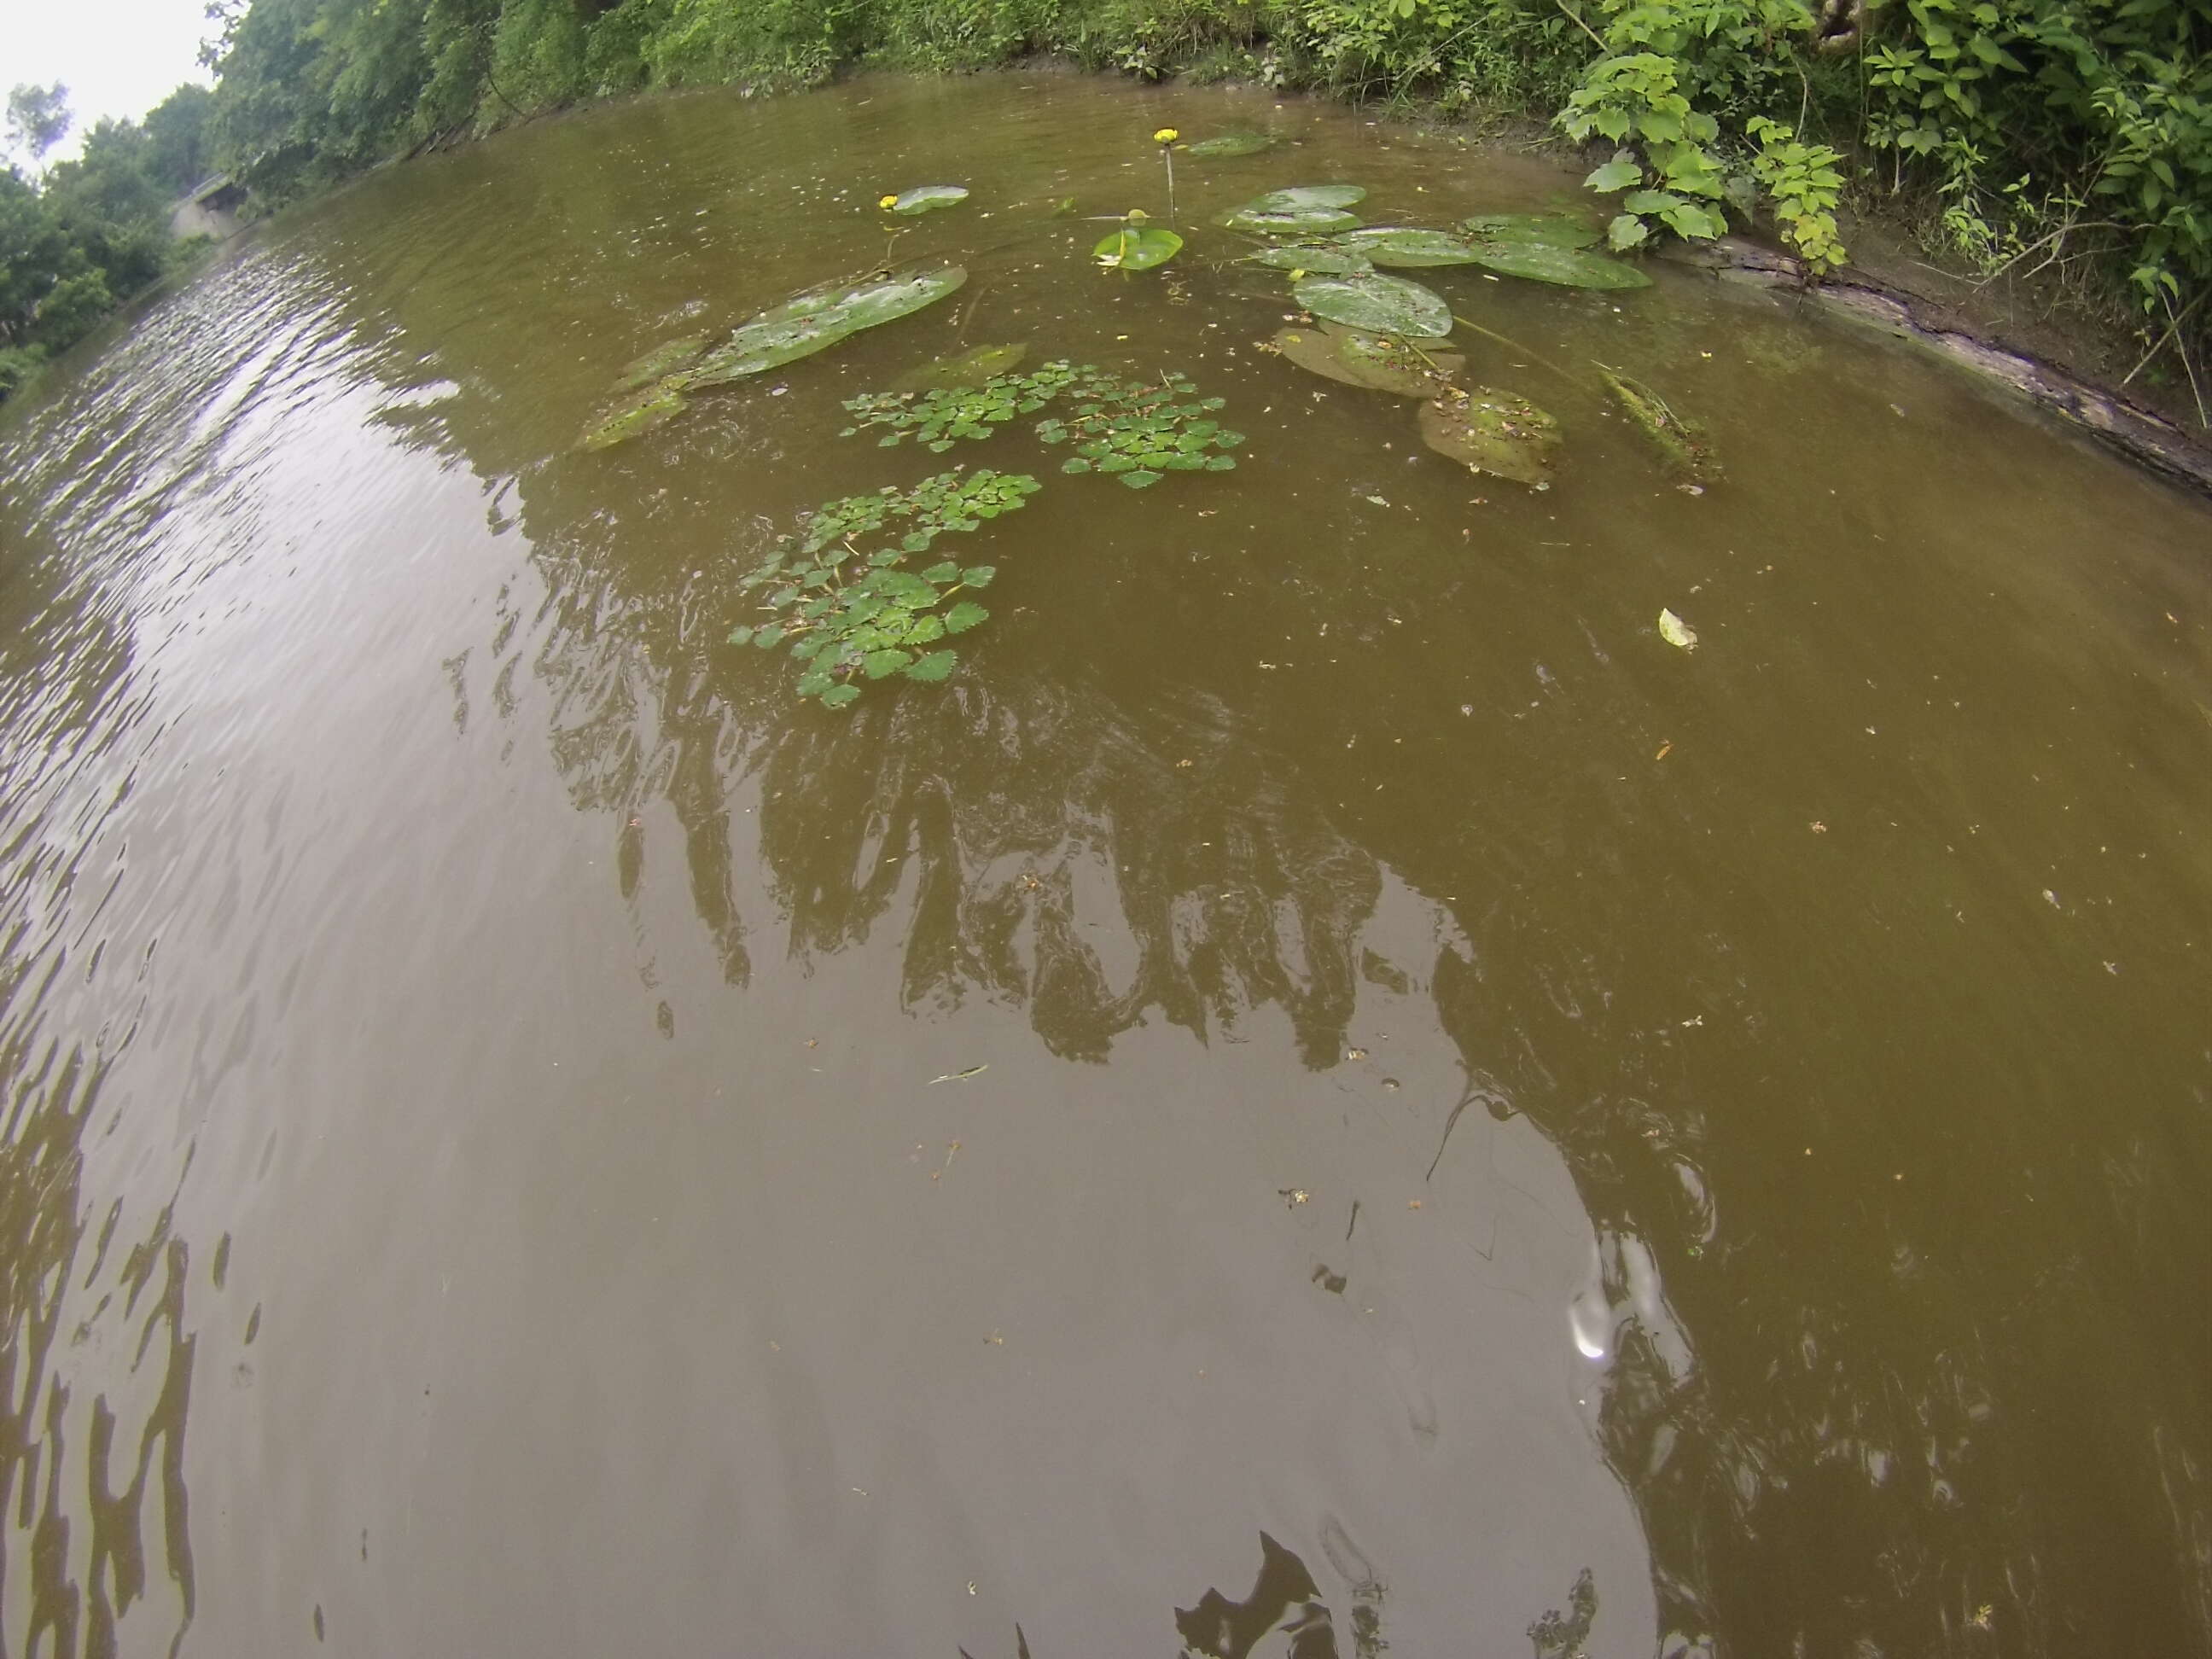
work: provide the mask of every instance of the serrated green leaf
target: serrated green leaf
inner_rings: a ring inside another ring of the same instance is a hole
[[[741,646],[749,643],[754,630],[750,626],[739,626],[732,631],[727,637],[727,643],[735,646]]]
[[[963,574],[963,580],[965,586],[973,588],[981,588],[988,586],[995,576],[996,571],[994,566],[985,565],[968,568]]]
[[[846,707],[856,700],[860,694],[859,687],[849,683],[835,684],[819,694],[819,700],[825,708],[837,708]]]
[[[867,652],[863,659],[864,671],[870,680],[879,680],[907,665],[910,659],[909,653],[899,648],[882,648]]]
[[[955,634],[962,633],[988,619],[989,613],[986,607],[970,601],[963,601],[952,606],[944,617],[945,631]]]
[[[924,654],[903,671],[908,678],[927,683],[941,682],[949,675],[957,660],[957,652],[948,649]]]

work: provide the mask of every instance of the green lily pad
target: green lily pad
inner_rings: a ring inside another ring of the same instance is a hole
[[[1401,340],[1329,324],[1322,329],[1293,326],[1279,331],[1272,342],[1283,356],[1297,366],[1343,384],[1426,399],[1439,396],[1446,385],[1465,368],[1465,358],[1449,352],[1417,356]]]
[[[1422,405],[1418,422],[1424,440],[1431,448],[1476,471],[1537,487],[1547,487],[1553,457],[1560,441],[1554,418],[1516,396],[1483,386],[1467,390],[1453,389]]]
[[[1474,216],[1461,222],[1462,228],[1474,240],[1495,242],[1532,242],[1565,248],[1594,247],[1603,239],[1601,231],[1567,215],[1494,214]]]
[[[1468,264],[1480,262],[1478,252],[1463,240],[1438,231],[1394,227],[1354,229],[1331,240],[1333,247],[1384,267],[1415,268]]]
[[[1375,332],[1419,337],[1440,337],[1449,333],[1453,321],[1448,304],[1431,289],[1407,279],[1376,274],[1345,277],[1309,277],[1295,284],[1292,295],[1301,307],[1328,320]]]
[[[1533,241],[1490,241],[1475,243],[1478,262],[1492,270],[1553,284],[1583,289],[1617,290],[1651,286],[1651,277],[1635,266],[1589,251]]]
[[[1266,246],[1248,256],[1252,263],[1279,270],[1300,270],[1313,275],[1341,276],[1364,275],[1373,270],[1373,263],[1363,254],[1346,252],[1340,248],[1304,244]]]
[[[1171,230],[1127,223],[1101,240],[1094,249],[1094,255],[1103,267],[1134,271],[1153,269],[1172,259],[1183,246],[1182,239]]]
[[[579,438],[579,447],[587,450],[603,450],[665,422],[688,406],[681,386],[662,380],[617,403],[597,416]]]
[[[709,336],[699,334],[666,342],[641,355],[625,368],[615,386],[617,392],[629,392],[664,379],[690,363],[704,350]]]
[[[966,200],[970,193],[967,188],[956,185],[938,185],[917,187],[901,193],[888,209],[889,212],[906,216],[913,216],[955,205]]]
[[[1189,156],[1203,159],[1222,159],[1244,156],[1260,153],[1273,147],[1278,141],[1268,135],[1247,131],[1225,134],[1182,147]]]
[[[915,368],[893,383],[892,391],[902,392],[973,388],[998,375],[1012,372],[1026,358],[1027,343],[979,345],[960,354],[941,357]]]
[[[693,386],[718,385],[764,371],[818,352],[860,331],[903,317],[950,295],[963,284],[968,274],[963,266],[933,265],[872,276],[858,283],[837,284],[813,290],[763,313],[735,331],[724,343],[701,359],[689,379]]]
[[[1307,233],[1348,228],[1360,224],[1358,217],[1345,210],[1365,198],[1364,188],[1346,185],[1292,187],[1264,194],[1221,216],[1218,222],[1228,228],[1272,234]]]

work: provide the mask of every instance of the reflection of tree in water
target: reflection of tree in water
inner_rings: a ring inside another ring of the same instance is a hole
[[[1934,1624],[1966,1642],[1990,1628],[2055,1632],[2055,1575],[2081,1571],[2084,1522],[2037,1498],[1996,1403],[2008,1340],[1944,1328],[1964,1289],[1893,1276],[1887,1265],[1925,1216],[1856,1210],[1851,1178],[1771,1200],[1773,1153],[1739,1122],[1717,1135],[1677,1046],[1655,1038],[1677,1012],[1650,992],[1703,977],[1730,1000],[1760,969],[1626,860],[1582,916],[1561,920],[1479,871],[1528,856],[1508,819],[1456,846],[1362,804],[1377,777],[1355,753],[1328,789],[1271,743],[1261,713],[1204,681],[1134,702],[981,656],[941,695],[871,694],[842,717],[794,708],[771,675],[732,676],[712,648],[721,619],[690,572],[665,592],[624,592],[607,559],[552,534],[539,542],[552,607],[530,661],[556,704],[555,753],[577,804],[617,816],[624,890],[635,892],[644,854],[642,809],[664,799],[680,822],[692,897],[733,983],[745,977],[744,878],[763,880],[800,957],[842,949],[899,926],[904,1004],[947,1008],[975,994],[1020,1008],[1054,1054],[1103,1060],[1116,1035],[1155,1015],[1203,1035],[1268,1003],[1284,1010],[1308,1066],[1340,1059],[1362,974],[1393,971],[1364,958],[1388,871],[1421,891],[1486,895],[1453,907],[1472,949],[1397,965],[1422,975],[1474,1082],[1468,1101],[1531,1117],[1565,1157],[1601,1240],[1588,1305],[1601,1335],[1595,1431],[1645,1520],[1663,1629],[1691,1652],[1722,1640],[1753,1650],[1848,1631],[1887,1646]],[[1825,1070],[1864,1069],[1868,1056],[1802,1031],[1737,1088],[1818,1103]],[[760,872],[733,871],[728,798],[746,775],[758,779]],[[1997,1331],[2043,1322],[2031,1290],[1974,1291]],[[1905,1124],[1864,1161],[1926,1168],[1944,1156]],[[2203,1513],[2202,1486],[2178,1455],[2177,1516]],[[1581,802],[1570,795],[1534,832],[1566,839]],[[2071,1606],[2100,1599],[2078,1578],[2065,1589]],[[1730,1192],[1735,1237],[1720,1228],[1721,1191]],[[1835,1272],[1838,1240],[1860,1259]]]
[[[1790,755],[1715,782],[1696,823],[1598,757],[1637,725],[1639,688],[1559,619],[1545,739],[1406,727],[1434,769],[1413,806],[1379,755],[1303,734],[1252,688],[1208,669],[1219,621],[1196,583],[1142,625],[1182,630],[1190,670],[1176,685],[1120,696],[991,641],[940,696],[872,690],[842,722],[792,707],[786,685],[721,657],[715,581],[681,550],[729,543],[704,506],[629,497],[619,468],[538,461],[514,435],[537,429],[508,364],[528,360],[528,326],[459,325],[482,301],[462,273],[450,312],[424,320],[462,394],[439,406],[434,442],[460,445],[485,477],[514,476],[546,600],[498,647],[493,697],[511,709],[517,674],[534,675],[553,700],[554,757],[577,805],[611,818],[623,891],[640,890],[650,807],[673,809],[691,898],[729,983],[745,983],[765,929],[782,920],[800,957],[834,951],[896,926],[907,1006],[945,1007],[976,994],[1022,1009],[1053,1053],[1099,1060],[1119,1033],[1152,1016],[1205,1033],[1267,1003],[1284,1009],[1309,1065],[1340,1054],[1379,896],[1390,875],[1445,903],[1471,950],[1440,953],[1428,990],[1487,1110],[1528,1116],[1561,1152],[1601,1241],[1577,1320],[1600,1352],[1599,1442],[1644,1514],[1663,1623],[1678,1644],[1753,1651],[1912,1650],[1998,1640],[2023,1653],[2063,1650],[2088,1610],[2116,1606],[2102,1570],[2124,1493],[2170,1492],[2155,1548],[2206,1525],[2206,1480],[2186,1383],[2140,1377],[2086,1391],[2068,1327],[2111,1328],[2093,1299],[2136,1263],[2069,1261],[2049,1236],[2039,1279],[1962,1233],[1925,1174],[1960,1166],[1959,1127],[2005,1123],[2004,1073],[1973,1059],[2021,1042],[1993,1018],[1941,1045],[1956,1107],[1918,1119],[1879,1103],[1929,1097],[1928,1054],[1875,1038],[1927,1023],[1915,979],[1861,975],[1844,1018],[1811,992],[1797,951],[1825,933],[1871,957],[1891,948],[1863,896],[1811,883],[1713,901],[1706,823],[1759,820],[1808,782]],[[2034,1170],[2042,1213],[2110,1217],[2117,1194],[2154,1188],[2154,1149],[2100,1144],[2070,1165]],[[1360,661],[1366,703],[1410,708],[1471,673],[1451,640],[1382,633]],[[2212,1569],[2182,1554],[2122,1612],[2141,1645],[2184,1645],[2212,1632]],[[2039,1405],[2094,1437],[2098,1400],[2154,1419],[2107,1460],[2124,1478],[2066,1468],[2065,1435],[2033,1426]],[[1309,637],[1322,612],[1291,570],[1248,599],[1242,626]],[[747,775],[758,779],[760,872],[738,868],[729,799]],[[1689,1006],[1740,1014],[1735,1048],[1708,1032],[1694,1060],[1672,1034]],[[1405,616],[1438,596],[1377,569],[1362,611]],[[1795,1184],[1784,1172],[1816,1139],[1822,1180]],[[1941,965],[1959,980],[2002,971],[1962,951]],[[355,287],[425,305],[386,272]],[[1526,702],[1498,674],[1485,717]],[[740,913],[757,881],[781,917]],[[1770,925],[1759,903],[1798,908],[1792,926]]]
[[[184,1322],[188,1255],[165,1206],[149,1234],[110,1269],[123,1217],[120,1200],[107,1212],[83,1267],[82,1140],[133,1022],[107,1047],[55,1033],[46,999],[71,952],[71,893],[116,801],[87,811],[76,785],[129,727],[116,709],[134,693],[128,631],[112,596],[45,540],[9,534],[21,556],[0,574],[0,1609],[19,1610],[23,1650],[67,1658],[117,1651],[119,1620],[148,1590],[147,1499],[158,1501],[161,1559],[181,1607],[171,1650],[190,1626],[196,1600],[182,1454],[195,1344]],[[71,1446],[69,1352],[109,1316],[126,1322],[130,1368],[160,1379],[140,1425],[128,1427],[104,1391],[94,1398],[82,1444]],[[90,1311],[65,1330],[70,1303],[112,1275]]]

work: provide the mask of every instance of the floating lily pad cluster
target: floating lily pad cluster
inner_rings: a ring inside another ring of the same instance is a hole
[[[1155,382],[1135,381],[1086,366],[1078,371],[1069,395],[1077,400],[1068,419],[1052,418],[1037,423],[1036,434],[1048,444],[1072,443],[1075,452],[1062,465],[1063,472],[1115,475],[1128,489],[1148,489],[1170,471],[1231,471],[1236,462],[1227,452],[1243,444],[1244,434],[1224,428],[1209,416],[1224,405],[1223,398],[1195,397],[1196,387],[1185,377],[1170,373]]]
[[[1249,255],[1254,263],[1320,276],[1358,276],[1376,269],[1475,265],[1508,275],[1561,286],[1619,290],[1649,286],[1650,278],[1635,266],[1591,250],[1600,235],[1595,228],[1565,216],[1485,215],[1464,220],[1453,231],[1402,226],[1359,227],[1316,237],[1309,231],[1291,232],[1298,240],[1279,242]],[[1254,203],[1224,220],[1234,227],[1268,231],[1272,215],[1252,212]]]
[[[1464,381],[1464,357],[1428,349],[1462,322],[1443,295],[1419,282],[1378,269],[1471,266],[1560,286],[1616,290],[1648,286],[1651,278],[1634,266],[1594,251],[1601,236],[1597,228],[1566,215],[1494,214],[1467,217],[1450,228],[1360,225],[1350,210],[1365,194],[1354,185],[1318,185],[1270,191],[1219,217],[1218,224],[1271,239],[1247,256],[1250,263],[1289,273],[1293,301],[1320,321],[1318,326],[1284,329],[1266,344],[1295,365],[1339,383],[1422,399],[1418,427],[1427,447],[1480,471],[1545,489],[1560,439],[1556,420],[1518,395]],[[1686,426],[1645,389],[1613,385],[1613,393],[1671,460],[1693,473],[1705,460]]]
[[[945,532],[974,531],[987,520],[1021,507],[1040,485],[1034,477],[983,470],[964,477],[956,471],[936,475],[902,492],[893,488],[827,503],[808,520],[804,531],[737,583],[742,592],[760,593],[767,620],[735,628],[728,642],[767,650],[784,644],[805,666],[795,690],[835,708],[857,700],[863,682],[897,676],[922,682],[942,681],[957,663],[957,652],[938,642],[980,625],[990,614],[979,602],[954,596],[988,586],[996,567],[941,559],[918,571],[909,569]]]
[[[842,406],[854,416],[854,423],[841,430],[840,436],[854,436],[866,428],[887,427],[888,434],[878,440],[879,447],[896,447],[912,436],[934,453],[944,453],[958,439],[980,440],[1022,415],[1036,412],[1076,381],[1077,373],[1065,362],[1046,364],[1029,376],[997,375],[975,386],[906,392],[863,394],[845,401]]]

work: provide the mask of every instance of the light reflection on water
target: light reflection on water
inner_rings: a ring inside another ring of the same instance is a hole
[[[1037,210],[1069,191],[1125,206],[1122,128],[1281,121],[1314,167],[1440,212],[1540,204],[1558,181],[1534,162],[1443,162],[1342,114],[1240,98],[994,81],[950,89],[868,83],[763,112],[712,98],[599,112],[373,181],[252,243],[0,432],[9,553],[0,570],[0,1037],[10,1417],[0,1602],[9,1650],[270,1652],[319,1635],[386,1652],[673,1645],[844,1651],[1122,1651],[1177,1632],[1197,1651],[1495,1650],[1566,1644],[1589,1568],[1591,1651],[2069,1651],[2089,1629],[2146,1649],[2212,1632],[2203,1483],[2203,1314],[2206,862],[2203,517],[1917,365],[1676,277],[1638,314],[1580,296],[1473,289],[1504,332],[1700,391],[1731,478],[1696,501],[1667,490],[1589,407],[1558,490],[1468,489],[1355,396],[1309,392],[1248,343],[1274,324],[1233,271],[1103,289]],[[973,328],[1108,361],[1132,334],[1227,397],[1254,441],[1239,473],[1100,507],[1071,480],[1003,527],[993,628],[942,694],[872,695],[842,719],[794,710],[779,664],[722,653],[728,577],[804,505],[893,475],[833,439],[836,401],[939,345],[949,319],[850,345],[611,458],[566,450],[611,369],[677,322],[876,257],[875,185],[957,169],[1000,214],[925,234],[981,236]],[[1691,609],[1706,642],[1692,665],[1652,642],[1658,604]],[[1280,180],[1265,160],[1181,185],[1200,206]]]

